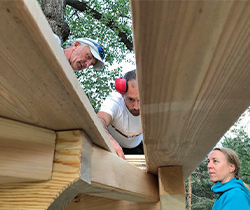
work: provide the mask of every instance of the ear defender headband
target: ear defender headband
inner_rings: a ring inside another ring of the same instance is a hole
[[[115,81],[115,87],[116,91],[117,91],[122,94],[126,93],[128,88],[127,81],[123,78],[117,78]]]

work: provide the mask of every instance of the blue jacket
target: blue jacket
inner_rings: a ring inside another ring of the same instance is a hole
[[[235,178],[234,178],[229,181],[225,183],[222,183],[218,182],[211,188],[213,192],[219,195],[214,204],[212,210],[250,210],[250,192],[245,186],[242,180],[239,180]]]

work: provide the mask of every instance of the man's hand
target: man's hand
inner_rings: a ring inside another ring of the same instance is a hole
[[[118,156],[123,159],[126,160],[125,155],[124,157],[124,153],[122,149],[122,148],[117,141],[113,139],[113,140],[110,139],[112,145]]]
[[[118,156],[125,160],[125,157],[122,149],[118,142],[115,140],[109,132],[108,130],[108,126],[110,125],[112,119],[111,115],[107,114],[109,113],[102,112],[98,112],[97,115],[105,131],[106,132],[111,143]]]

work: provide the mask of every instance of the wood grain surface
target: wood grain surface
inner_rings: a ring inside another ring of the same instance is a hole
[[[134,202],[122,200],[118,200],[105,198],[94,196],[84,194],[80,194],[75,198],[74,198],[70,204],[69,204],[65,210],[159,210],[161,209],[159,201],[150,203],[149,202],[143,203],[145,202]]]
[[[184,210],[186,205],[186,199],[185,186],[183,177],[182,168],[181,166],[169,166],[167,167],[160,167],[158,170],[159,189],[160,195],[161,210]]]
[[[81,132],[77,131],[73,131],[71,137],[66,140],[63,138],[64,134],[60,134],[56,141],[55,155],[53,162],[53,167],[51,179],[47,181],[36,182],[16,183],[1,184],[0,189],[0,209],[12,210],[21,209],[28,209],[32,210],[37,209],[47,209],[61,193],[67,189],[67,187],[71,185],[75,182],[80,179],[81,159],[82,147],[83,147],[82,143]],[[68,204],[70,198],[73,199],[75,195],[72,193],[71,197],[68,195],[65,200]]]
[[[40,181],[48,180],[51,178],[54,155],[56,135],[54,131],[18,122],[11,120],[0,118],[0,184],[4,183]]]
[[[155,175],[159,166],[179,165],[183,167],[184,178],[186,179],[213,147],[246,109],[250,103],[250,1],[199,0],[195,1],[170,1],[145,1],[131,0],[133,23],[133,30],[140,97],[141,114],[145,147],[147,170]]]
[[[87,97],[81,87],[71,67],[59,45],[53,35],[53,33],[37,2],[28,0],[8,1],[5,0],[0,2],[0,23],[1,27],[0,44],[0,116],[57,131],[66,130],[80,129],[84,130],[94,143],[110,151],[115,152],[105,133]]]

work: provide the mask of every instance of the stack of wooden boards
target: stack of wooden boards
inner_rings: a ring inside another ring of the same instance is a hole
[[[0,118],[0,209],[117,209],[121,210],[130,209],[185,209],[185,196],[184,181],[240,115],[250,105],[250,1],[180,1],[131,1],[133,20],[133,31],[136,57],[145,150],[146,170],[141,169],[117,157],[97,117],[56,40],[37,2],[26,0],[2,0],[0,4]]]

